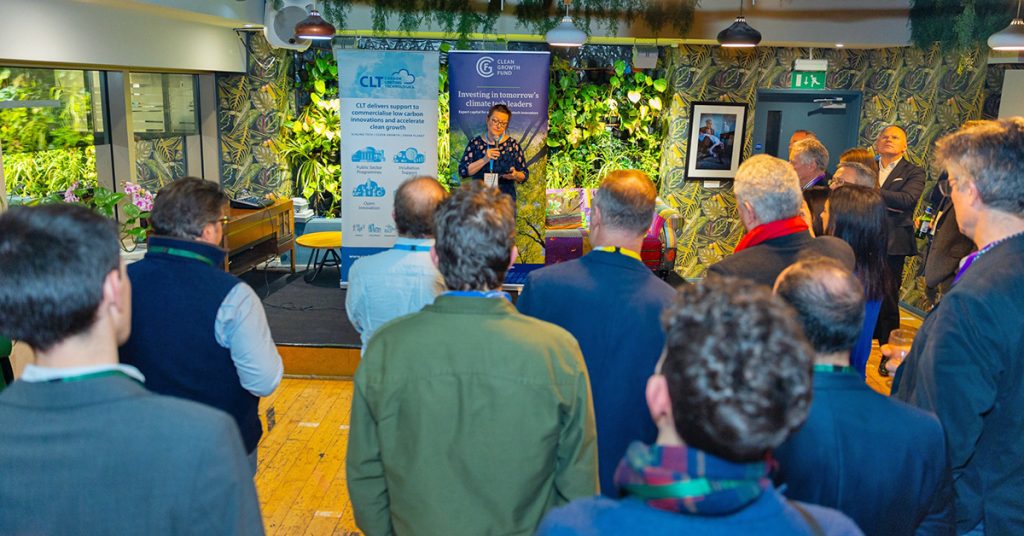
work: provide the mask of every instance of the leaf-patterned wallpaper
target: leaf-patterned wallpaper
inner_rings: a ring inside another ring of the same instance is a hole
[[[165,185],[187,175],[184,137],[169,138],[146,140],[136,140],[136,168],[138,184],[147,190],[155,193]]]
[[[256,196],[273,192],[290,198],[292,173],[279,155],[282,122],[293,112],[293,88],[289,78],[289,69],[293,58],[289,51],[272,49],[263,36],[258,34],[250,34],[248,72],[244,75],[231,74],[217,75],[218,117],[220,136],[222,185],[230,194],[244,188]]]
[[[690,103],[696,101],[744,102],[752,107],[747,116],[746,133],[752,132],[757,89],[789,88],[793,60],[807,57],[807,48],[760,47],[746,52],[725,49],[717,46],[684,45],[670,51],[667,56],[669,81],[673,91],[667,136],[663,148],[662,173],[662,196],[679,209],[685,219],[679,243],[676,270],[684,277],[701,277],[708,266],[731,253],[743,232],[737,213],[730,183],[724,183],[722,188],[708,189],[696,181],[686,181],[684,174]],[[883,126],[893,123],[902,125],[908,132],[908,160],[927,167],[933,143],[937,138],[968,120],[981,117],[987,76],[985,54],[977,50],[966,54],[942,53],[937,49],[891,48],[866,50],[848,49],[816,49],[813,57],[827,59],[829,63],[827,88],[862,91],[864,100],[860,125],[861,146],[870,146]],[[916,285],[904,284],[904,299],[919,305],[923,297]],[[916,278],[917,262],[910,262],[906,273],[909,284]],[[744,141],[744,157],[751,155],[751,137],[748,133]],[[938,173],[929,172],[928,191]]]

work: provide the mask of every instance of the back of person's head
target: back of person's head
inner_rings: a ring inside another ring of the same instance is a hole
[[[879,168],[878,162],[874,154],[869,150],[864,148],[857,147],[848,149],[841,154],[839,160],[840,163],[858,163],[866,166],[877,179]]]
[[[867,166],[861,163],[853,161],[849,161],[839,163],[835,174],[836,181],[841,178],[842,185],[857,185],[865,187],[873,187],[877,186],[877,170],[873,170]]]
[[[698,284],[681,286],[674,302],[662,317],[667,344],[659,372],[666,377],[676,430],[686,444],[730,461],[747,462],[762,460],[767,452],[781,444],[806,419],[811,401],[811,376],[814,353],[804,337],[793,310],[767,288],[743,279],[711,275]]]
[[[742,163],[739,167],[734,182],[734,190],[738,203],[749,203],[762,224],[797,216],[801,208],[803,201],[799,178],[793,167],[786,161],[767,155],[756,155]]]
[[[855,276],[837,261],[823,257],[816,257],[798,262],[786,268],[779,276],[775,285],[775,292],[795,308],[803,326],[805,336],[819,355],[850,351],[857,341],[862,327],[865,311],[865,300],[862,286]]]
[[[497,189],[487,187],[480,181],[469,181],[439,205],[435,215],[436,244],[435,249],[438,261],[438,268],[450,290],[488,290],[500,288],[512,259],[516,231],[514,212],[511,197]]]
[[[638,235],[645,233],[650,226],[654,213],[657,194],[652,181],[646,174],[638,170],[619,170],[607,174],[594,195],[594,206],[600,211],[602,224],[611,228],[632,232]]]
[[[846,185],[831,192],[828,199],[828,211],[829,215],[825,233],[843,240],[851,246],[855,255],[855,266],[854,271],[864,287],[868,299],[877,300],[886,294],[889,278],[889,269],[886,261],[889,230],[884,199],[877,188],[852,185]]]
[[[447,193],[437,180],[432,177],[422,176],[409,179],[403,182],[396,191],[394,202],[394,215],[397,231],[400,236],[414,238],[426,238],[434,236],[434,215],[438,205],[446,198]]]
[[[814,187],[803,191],[802,193],[804,200],[807,204],[812,216],[812,226],[815,236],[823,236],[824,230],[821,214],[831,191],[827,188]]]
[[[193,177],[183,177],[160,189],[156,196],[150,216],[150,221],[154,234],[185,239],[193,239],[202,235],[204,227],[208,224],[218,221],[222,216],[228,197],[218,184]]]
[[[828,166],[830,157],[827,148],[819,141],[815,138],[805,138],[794,143],[791,152],[791,159],[795,159],[805,164],[812,164],[818,169],[824,171]]]
[[[938,163],[949,171],[952,179],[957,182],[955,188],[962,188],[964,179],[974,182],[981,200],[987,207],[1024,218],[1024,117],[1013,117],[996,121],[985,121],[980,124],[963,128],[940,139],[936,144],[934,156]]]
[[[45,352],[65,339],[88,331],[95,322],[97,310],[102,300],[104,280],[111,272],[120,269],[120,259],[117,230],[114,222],[83,207],[66,204],[53,204],[34,207],[14,207],[0,217],[0,333],[25,342],[37,351]]]

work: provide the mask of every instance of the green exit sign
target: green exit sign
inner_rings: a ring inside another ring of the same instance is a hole
[[[791,81],[791,88],[796,89],[825,89],[826,71],[793,71]]]

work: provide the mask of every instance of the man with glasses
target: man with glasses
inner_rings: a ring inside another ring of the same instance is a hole
[[[225,251],[219,247],[223,236],[228,198],[217,184],[196,178],[183,178],[161,189],[156,197],[150,219],[153,231],[145,258],[127,267],[131,282],[133,311],[131,337],[120,349],[121,362],[137,367],[146,377],[145,386],[154,392],[194,400],[220,409],[230,414],[237,422],[252,469],[255,474],[257,445],[262,434],[258,411],[259,397],[272,394],[282,379],[283,365],[272,338],[261,302],[250,286],[222,270]]]
[[[522,149],[516,140],[508,136],[506,132],[512,113],[505,104],[494,104],[487,113],[486,132],[470,141],[466,147],[458,168],[461,179],[483,180],[489,186],[497,186],[502,192],[512,196],[514,208],[516,205],[516,184],[525,182],[529,176],[527,165]]]

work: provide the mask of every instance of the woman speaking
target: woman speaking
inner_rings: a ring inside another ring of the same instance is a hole
[[[528,170],[522,149],[516,140],[505,134],[512,113],[505,104],[496,104],[488,110],[485,135],[474,137],[468,144],[458,167],[459,174],[464,180],[469,179],[483,180],[490,186],[498,186],[502,192],[506,193],[516,200],[516,184],[523,182],[528,178]]]

